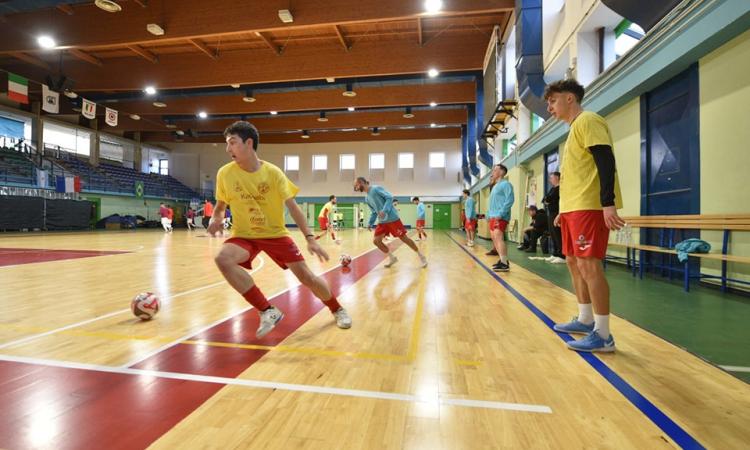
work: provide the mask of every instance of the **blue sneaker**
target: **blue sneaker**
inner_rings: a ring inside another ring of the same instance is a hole
[[[553,328],[555,331],[567,333],[586,334],[591,333],[594,329],[594,321],[590,324],[584,324],[578,321],[578,316],[575,316],[571,321],[567,323],[555,324]]]
[[[582,352],[615,352],[615,345],[613,337],[611,334],[607,340],[601,338],[597,331],[593,331],[585,337],[579,340],[567,342],[567,345],[570,349]]]

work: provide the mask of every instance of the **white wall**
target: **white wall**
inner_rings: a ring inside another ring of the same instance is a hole
[[[461,169],[460,139],[443,139],[438,140],[415,140],[290,144],[260,144],[258,156],[284,169],[284,155],[298,155],[300,159],[299,178],[294,180],[301,189],[300,197],[327,196],[334,193],[340,196],[354,194],[352,190],[353,176],[342,178],[339,172],[339,154],[355,154],[356,160],[355,174],[369,177],[369,153],[385,153],[385,167],[384,180],[374,182],[383,185],[396,196],[460,196],[462,188],[457,176]],[[198,188],[201,183],[214,180],[218,168],[229,161],[223,144],[163,143],[170,151],[170,173],[191,187]],[[398,152],[413,152],[415,161],[413,177],[407,179],[397,168]],[[313,179],[312,164],[312,155],[328,155],[328,170],[323,179],[318,173]],[[447,168],[443,172],[428,168],[429,152],[445,152]]]

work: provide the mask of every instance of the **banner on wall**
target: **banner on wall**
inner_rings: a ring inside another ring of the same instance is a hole
[[[118,112],[115,110],[110,108],[106,108],[105,111],[105,120],[107,124],[114,127],[117,126],[118,122]]]
[[[48,85],[42,84],[42,109],[48,113],[57,114],[59,113],[59,93],[49,89]]]
[[[96,116],[96,104],[86,99],[82,99],[82,107],[81,112],[84,117],[90,119],[94,119]]]
[[[143,181],[135,181],[135,196],[138,198],[143,198],[144,194],[144,185]]]

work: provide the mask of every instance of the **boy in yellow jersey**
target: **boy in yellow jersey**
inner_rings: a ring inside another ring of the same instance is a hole
[[[602,261],[605,257],[610,230],[620,229],[625,223],[617,214],[617,209],[622,208],[622,199],[617,175],[611,135],[606,121],[599,115],[582,109],[581,102],[585,89],[573,79],[556,82],[547,86],[545,93],[548,109],[552,116],[570,124],[570,129],[563,153],[561,170],[559,212],[554,224],[561,227],[563,252],[572,278],[578,302],[579,315],[570,322],[553,326],[555,330],[561,332],[587,334],[583,339],[567,342],[568,347],[574,350],[589,352],[615,352],[615,344],[609,328],[610,297],[609,286],[603,271]]]
[[[233,160],[219,169],[216,180],[216,204],[207,232],[212,235],[222,230],[222,221],[226,207],[231,204],[233,218],[232,237],[225,241],[214,262],[230,285],[258,310],[260,317],[260,324],[255,335],[260,338],[269,333],[283,317],[283,313],[268,302],[251,277],[243,268],[250,269],[253,260],[262,250],[283,269],[290,269],[303,285],[309,288],[333,312],[338,328],[350,328],[352,322],[345,309],[340,306],[325,280],[312,273],[285,226],[284,205],[307,240],[308,251],[318,256],[321,261],[330,259],[328,254],[318,245],[308,227],[304,216],[294,198],[299,190],[278,167],[258,158],[257,151],[259,136],[257,129],[247,121],[237,121],[225,130],[226,151]]]
[[[340,241],[336,240],[335,231],[332,225],[333,220],[330,220],[334,213],[337,200],[335,195],[331,195],[328,202],[323,207],[320,211],[318,218],[318,222],[320,227],[323,232],[314,238],[317,240],[327,233],[329,233],[332,239],[338,244]]]

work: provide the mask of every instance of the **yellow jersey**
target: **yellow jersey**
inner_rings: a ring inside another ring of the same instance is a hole
[[[296,196],[299,190],[285,175],[278,167],[265,161],[261,161],[261,167],[255,172],[249,172],[241,168],[234,160],[220,168],[217,174],[216,187],[216,199],[225,202],[230,206],[233,220],[232,237],[252,239],[276,238],[290,235],[285,226],[284,212],[285,201]]]
[[[332,201],[328,201],[323,207],[320,211],[318,218],[328,218],[331,213],[332,215],[334,208]]]
[[[583,111],[572,123],[565,145],[562,157],[560,185],[560,213],[587,210],[601,210],[600,189],[600,181],[598,171],[592,154],[589,148],[598,145],[608,145],[614,149],[610,132],[607,124],[604,118],[593,112]],[[617,171],[615,171],[615,205],[617,209],[622,208],[622,198]]]

